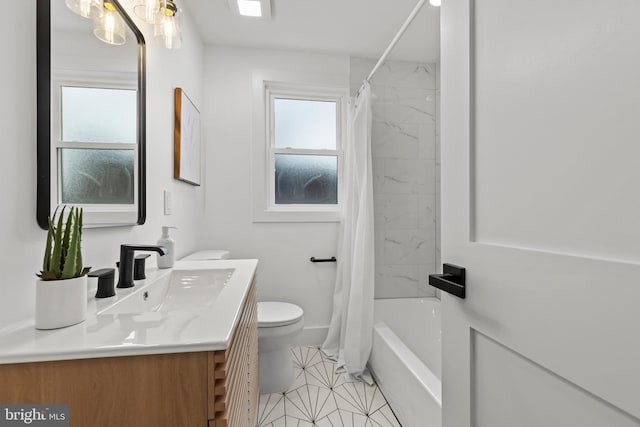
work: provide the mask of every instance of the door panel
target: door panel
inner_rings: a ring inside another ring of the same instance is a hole
[[[640,48],[640,28],[637,24],[640,6],[636,0],[597,1],[515,2],[511,0],[479,0],[474,3],[475,87],[475,130],[472,141],[475,153],[475,227],[476,241],[581,255],[613,258],[640,263],[640,197],[632,197],[640,181],[640,146],[637,142],[640,131]]]
[[[640,85],[640,49],[640,29],[632,18],[640,15],[640,3],[629,0],[602,2],[595,0],[541,0],[532,3],[509,0],[447,0],[442,7],[442,205],[443,261],[467,267],[467,296],[465,301],[443,294],[443,422],[445,427],[537,425],[565,427],[599,425],[640,425],[640,309],[640,197],[635,197],[640,177]],[[548,418],[541,424],[534,414],[540,412]]]
[[[477,427],[490,427],[506,425],[522,427],[559,426],[594,427],[634,427],[638,425],[634,419],[605,401],[537,364],[529,359],[507,348],[478,332],[472,331],[473,388],[472,393],[474,400],[471,407],[475,408],[474,419]],[[511,401],[516,404],[504,404]]]
[[[606,400],[637,417],[640,412],[640,402],[637,391],[640,384],[640,370],[637,366],[640,355],[637,338],[640,322],[638,318],[638,267],[590,259],[471,243],[466,248],[462,263],[467,269],[467,297],[463,303],[450,296],[445,297],[443,312],[443,366],[448,357],[446,345],[461,333],[465,342],[471,341],[471,331],[476,330],[571,382]],[[467,356],[470,361],[473,348],[469,347]],[[448,381],[443,375],[444,388]]]

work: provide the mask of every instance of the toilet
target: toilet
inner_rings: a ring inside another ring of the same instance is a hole
[[[267,302],[258,302],[257,318],[258,328],[259,377],[260,394],[283,392],[287,391],[294,379],[294,367],[291,349],[304,326],[304,313],[301,307],[294,304],[283,302],[265,301]],[[202,250],[189,255],[182,259],[191,261],[204,260],[229,259],[230,255],[229,251],[223,250]]]
[[[303,312],[302,308],[294,304],[282,302],[258,302],[258,339],[259,361],[259,386],[261,394],[281,392],[286,392],[293,382],[294,378],[292,346],[304,327]]]

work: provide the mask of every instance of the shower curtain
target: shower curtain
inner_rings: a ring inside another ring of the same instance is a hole
[[[344,210],[340,228],[337,253],[338,259],[333,308],[328,335],[321,348],[324,353],[338,362],[338,366],[353,376],[372,382],[366,368],[372,345],[373,312],[375,267],[374,262],[374,234],[371,135],[372,123],[371,100],[371,89],[369,83],[365,81],[359,95],[350,101],[349,110],[348,137],[344,149]]]

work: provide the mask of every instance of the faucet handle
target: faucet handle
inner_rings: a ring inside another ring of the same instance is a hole
[[[145,263],[146,259],[150,257],[150,254],[140,254],[135,256],[134,263],[134,280],[139,280],[146,279],[145,268]]]
[[[94,271],[93,271],[88,274],[89,277],[97,277],[98,279],[97,291],[94,298],[105,298],[115,296],[114,281],[115,273],[115,269],[111,268],[106,268]]]

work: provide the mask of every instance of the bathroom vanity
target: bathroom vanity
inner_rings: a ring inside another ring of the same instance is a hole
[[[255,294],[256,259],[178,262],[174,269],[150,271],[145,281],[140,281],[130,290],[119,290],[117,297],[103,300],[89,299],[89,317],[81,324],[59,330],[36,331],[31,321],[0,330],[0,402],[4,404],[69,404],[70,426],[76,427],[95,426],[154,426],[251,427],[255,425],[258,394],[257,308]]]

